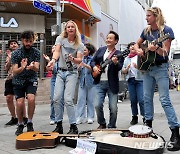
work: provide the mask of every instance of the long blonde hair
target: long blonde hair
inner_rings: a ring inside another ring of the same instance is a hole
[[[157,7],[153,7],[146,10],[149,11],[153,13],[153,14],[156,18],[156,22],[158,29],[160,32],[160,36],[163,35],[163,30],[166,22],[165,21],[164,17],[160,8]],[[149,26],[145,29],[145,34],[150,33],[151,36],[152,34],[151,29],[151,25]]]
[[[76,32],[75,33],[75,38],[74,42],[75,40],[74,46],[77,47],[80,45],[81,41],[81,36],[77,25],[74,21],[70,20],[66,22],[64,29],[60,35],[60,37],[65,38],[69,37],[68,36],[68,34],[66,30],[67,28],[67,24],[69,23],[73,23],[75,27]]]

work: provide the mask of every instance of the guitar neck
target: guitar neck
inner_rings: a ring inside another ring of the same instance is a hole
[[[78,134],[60,134],[57,136],[62,137],[88,137],[90,135]]]
[[[152,44],[157,45],[159,43],[160,43],[164,41],[170,37],[170,34],[165,34],[164,36],[160,37],[152,42],[154,43]]]

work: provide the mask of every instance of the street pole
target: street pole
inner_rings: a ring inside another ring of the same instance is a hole
[[[57,34],[59,35],[61,32],[61,11],[60,0],[56,0],[56,15],[57,29]]]
[[[45,52],[45,40],[44,42],[45,37],[44,39],[44,34],[40,34],[40,49],[41,53],[40,58],[41,59],[40,64],[40,79],[43,79],[44,77],[44,59],[43,55]]]

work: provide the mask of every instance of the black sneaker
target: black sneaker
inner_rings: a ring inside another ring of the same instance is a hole
[[[27,125],[28,119],[27,117],[23,117],[23,122],[25,126]]]
[[[13,117],[12,117],[10,121],[5,124],[5,126],[10,126],[17,125],[18,121],[18,119]]]
[[[138,123],[138,116],[132,116],[132,119],[130,123],[132,125],[134,125]]]
[[[78,129],[76,125],[77,124],[71,124],[70,127],[70,129],[68,133],[66,134],[78,134]]]
[[[34,131],[33,127],[33,123],[32,122],[28,122],[27,125],[27,132],[31,132]]]
[[[63,134],[63,132],[62,121],[58,122],[57,121],[57,125],[54,131],[52,132],[58,132],[59,134]]]
[[[20,124],[20,126],[19,124],[15,133],[16,136],[17,134],[17,136],[23,133],[24,125]]]

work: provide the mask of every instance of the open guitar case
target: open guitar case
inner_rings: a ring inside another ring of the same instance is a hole
[[[119,145],[114,145],[109,143],[108,145],[108,143],[104,143],[96,141],[92,141],[90,142],[95,142],[97,145],[96,154],[163,154],[164,150],[165,141],[163,137],[156,134],[157,136],[161,138],[164,143],[164,145],[163,146],[159,146],[159,147],[153,150],[149,150],[133,148],[123,146]],[[66,139],[65,137],[65,145],[69,147],[76,148],[77,140],[77,138],[71,138],[67,137]],[[84,131],[79,134],[86,134],[90,135],[92,130],[87,130],[89,131]],[[124,133],[126,134],[130,132],[127,130],[123,130],[123,134]]]

